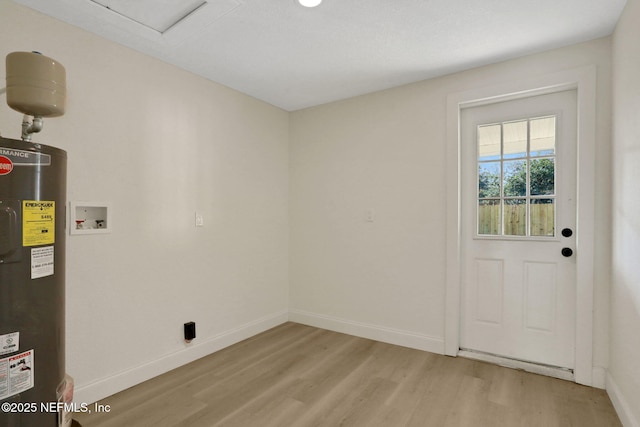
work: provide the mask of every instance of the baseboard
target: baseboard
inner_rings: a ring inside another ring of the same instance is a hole
[[[607,372],[606,379],[606,390],[611,400],[621,422],[624,427],[640,427],[640,423],[633,413],[629,404],[609,372]]]
[[[407,331],[400,330],[338,318],[300,310],[289,310],[289,317],[290,321],[333,331],[392,344],[431,352],[439,354],[444,354],[444,339],[440,337],[434,337]]]
[[[163,356],[157,359],[85,385],[76,386],[74,393],[74,401],[80,403],[93,403],[126,389],[215,352],[286,322],[288,318],[288,311],[285,310],[253,321],[200,342],[195,342],[187,348]]]

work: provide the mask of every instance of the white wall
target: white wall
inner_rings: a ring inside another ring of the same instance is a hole
[[[66,116],[45,120],[44,131],[33,140],[68,150],[68,201],[107,201],[112,203],[112,234],[67,237],[67,369],[76,380],[76,401],[93,401],[286,320],[288,300],[288,113],[274,107],[5,0],[0,0],[0,58],[12,51],[38,50],[62,63],[67,70],[68,104]],[[0,105],[0,131],[4,137],[19,138],[22,115],[9,109],[3,99]],[[197,340],[188,347],[182,342],[182,324],[188,321],[197,322]],[[205,228],[194,227],[195,210],[204,213]],[[5,78],[2,65],[0,81]]]
[[[629,0],[613,37],[613,234],[612,261],[610,372],[608,387],[613,400],[626,426],[640,426],[640,265],[640,138],[640,51],[637,44],[640,39],[640,1]]]
[[[68,71],[69,103],[65,117],[46,120],[44,132],[34,140],[67,149],[69,156],[69,200],[103,200],[112,202],[114,233],[101,236],[69,236],[67,258],[67,366],[78,385],[77,401],[92,401],[286,320],[288,306],[290,319],[443,353],[445,306],[445,224],[446,97],[452,93],[595,63],[598,72],[596,213],[594,367],[608,366],[610,241],[610,38],[602,39],[289,114],[231,90],[6,1],[0,0],[0,57],[17,50],[39,50],[63,63]],[[0,132],[5,136],[18,138],[21,116],[0,104]],[[199,339],[189,348],[180,342],[182,322],[196,320]],[[614,350],[618,379],[632,366]],[[194,210],[204,212],[206,227],[193,226]],[[613,299],[614,310],[630,302],[622,295]],[[637,321],[626,326],[626,340],[637,325]],[[620,383],[627,395],[635,384]]]
[[[592,64],[597,67],[597,189],[595,254],[594,362],[598,385],[604,386],[604,368],[608,362],[608,296],[610,233],[609,196],[610,174],[610,38],[573,46],[292,113],[291,120],[291,144],[290,209],[291,229],[290,318],[297,321],[443,353],[445,320],[446,121],[447,94],[502,84],[506,81],[531,78],[544,74]],[[374,210],[374,222],[367,222],[368,210]]]

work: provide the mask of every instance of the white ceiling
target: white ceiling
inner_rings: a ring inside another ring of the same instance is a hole
[[[291,111],[442,75],[490,63],[610,35],[627,0],[325,0],[317,8],[304,8],[289,0],[13,0],[46,14],[178,66],[282,108]]]

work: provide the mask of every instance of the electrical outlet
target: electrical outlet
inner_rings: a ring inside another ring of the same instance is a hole
[[[184,324],[184,338],[187,343],[191,342],[196,336],[196,326],[195,322],[188,322]]]
[[[365,214],[364,216],[365,222],[374,222],[375,220],[375,210],[372,208],[365,210]]]

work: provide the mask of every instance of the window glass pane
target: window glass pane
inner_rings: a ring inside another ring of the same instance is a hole
[[[532,236],[554,236],[555,228],[555,199],[535,199],[531,201],[530,212],[530,219],[531,223],[530,230]]]
[[[527,120],[515,122],[504,123],[503,127],[504,137],[504,158],[514,158],[525,157],[527,152]]]
[[[547,117],[543,118],[532,119],[530,122],[530,156],[554,155],[555,151],[555,133],[556,117]]]
[[[492,200],[478,200],[478,234],[483,235],[501,235],[500,218],[500,200],[490,199]]]
[[[477,127],[478,172],[477,201],[478,211],[477,226],[479,235],[494,236],[555,236],[555,196],[556,116],[548,116],[507,122],[483,124]]]
[[[509,235],[526,236],[526,199],[504,199],[504,234]]]
[[[500,162],[489,162],[485,163],[480,163],[478,167],[478,198],[495,197],[500,197]]]
[[[553,195],[555,191],[554,159],[548,158],[536,159],[531,161],[530,172],[530,185],[531,195]]]
[[[479,160],[499,160],[501,156],[501,124],[496,124],[494,125],[478,126],[478,156]]]
[[[522,196],[526,196],[526,160],[517,160],[515,161],[504,161],[504,168],[503,177],[504,181],[504,197]]]

